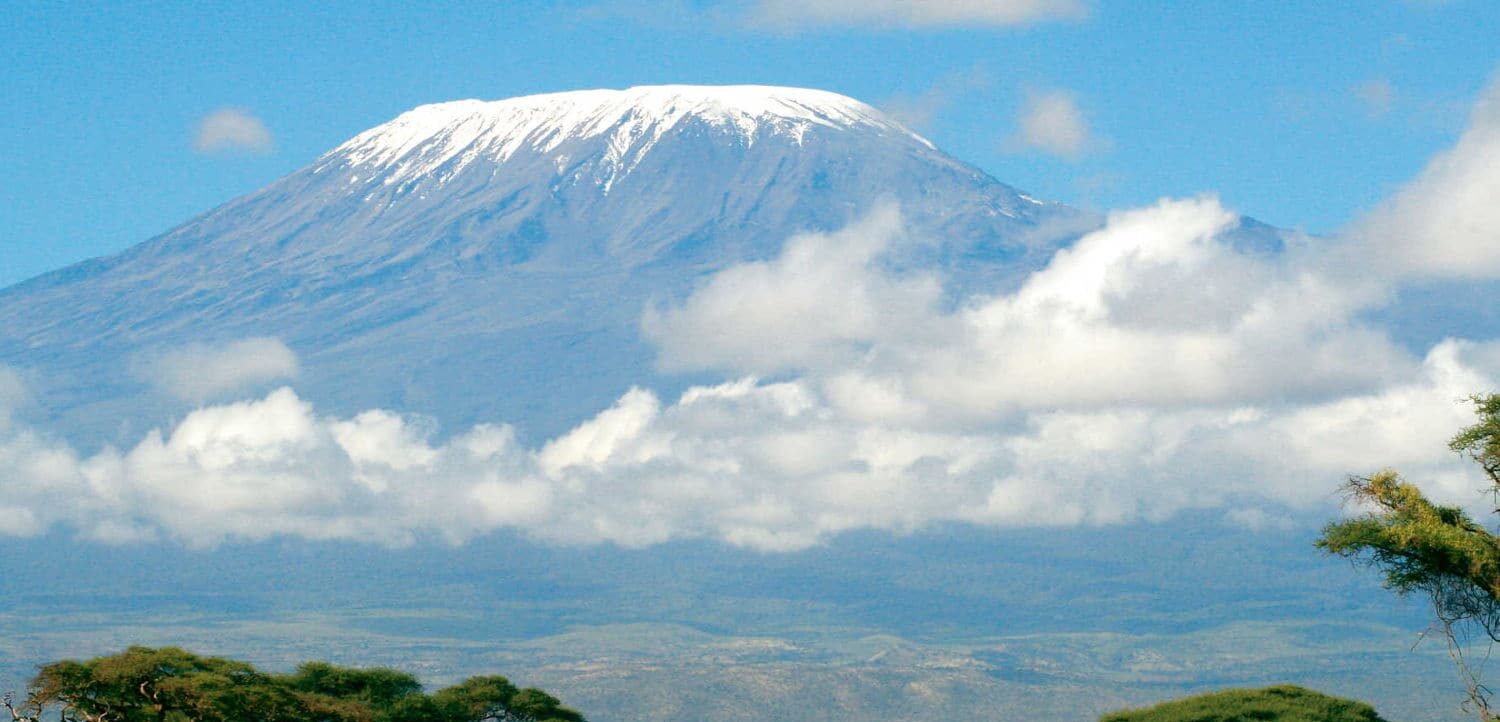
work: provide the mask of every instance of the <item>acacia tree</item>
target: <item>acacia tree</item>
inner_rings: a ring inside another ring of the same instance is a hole
[[[1491,702],[1492,692],[1481,680],[1481,672],[1471,661],[1475,645],[1484,646],[1484,658],[1500,638],[1500,537],[1469,517],[1461,508],[1434,504],[1396,472],[1388,469],[1367,477],[1351,477],[1345,488],[1350,499],[1373,509],[1362,516],[1327,524],[1316,545],[1329,553],[1360,561],[1383,572],[1385,585],[1401,595],[1424,594],[1432,604],[1435,620],[1433,628],[1442,637],[1463,681],[1468,698],[1465,706],[1486,722],[1500,717]],[[1477,463],[1489,480],[1489,490],[1500,504],[1500,393],[1471,397],[1479,421],[1452,438],[1449,449]]]
[[[476,677],[428,696],[416,678],[401,671],[384,668],[341,668],[321,662],[308,662],[289,675],[266,674],[243,662],[196,655],[178,648],[133,647],[122,653],[83,661],[66,660],[43,666],[30,685],[26,699],[18,702],[11,693],[0,696],[0,707],[9,712],[13,722],[41,722],[44,718],[64,722],[584,722],[583,716],[539,689],[519,689],[500,676]]]

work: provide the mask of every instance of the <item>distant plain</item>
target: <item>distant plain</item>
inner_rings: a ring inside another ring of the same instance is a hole
[[[485,671],[554,690],[599,722],[771,719],[1091,719],[1104,712],[1208,689],[1289,682],[1370,701],[1390,720],[1450,720],[1461,694],[1439,642],[1419,642],[1425,611],[1416,600],[1401,603],[1376,586],[1372,576],[1313,550],[1311,520],[1293,532],[1251,532],[1203,515],[1174,524],[1170,542],[1158,524],[1019,532],[947,527],[904,537],[874,532],[841,535],[824,547],[791,554],[762,554],[697,541],[649,549],[551,547],[497,534],[458,548],[430,546],[391,550],[339,544],[266,543],[195,552],[175,545],[92,550],[86,557],[62,535],[19,542],[0,558],[0,687],[19,687],[37,664],[63,656],[103,653],[133,644],[180,645],[285,670],[306,659],[407,668],[436,685]]]

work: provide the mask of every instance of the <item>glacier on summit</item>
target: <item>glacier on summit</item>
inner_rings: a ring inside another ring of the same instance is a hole
[[[933,148],[931,143],[861,102],[825,91],[744,86],[647,86],[622,91],[592,90],[537,95],[490,102],[466,100],[420,106],[347,141],[329,154],[326,163],[315,164],[315,173],[343,162],[353,169],[366,168],[385,185],[415,183],[431,177],[439,186],[471,164],[480,162],[503,163],[521,152],[555,153],[571,139],[603,137],[608,147],[596,169],[604,174],[591,179],[606,193],[620,176],[628,173],[681,122],[697,122],[727,130],[734,141],[750,146],[763,134],[788,137],[801,146],[809,127],[858,128],[878,135],[886,134]],[[558,154],[559,173],[568,169],[572,160],[567,154]]]

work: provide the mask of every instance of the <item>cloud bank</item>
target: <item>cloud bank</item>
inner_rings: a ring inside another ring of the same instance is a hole
[[[242,151],[258,153],[268,152],[273,146],[272,135],[262,121],[244,108],[221,108],[210,113],[198,122],[193,140],[193,149],[200,153],[217,153],[235,151]]]
[[[33,431],[10,424],[0,431],[0,466],[9,470],[0,535],[31,535],[62,523],[93,539],[117,543],[164,536],[195,545],[280,536],[403,544],[426,538],[456,543],[497,529],[515,529],[546,542],[648,545],[678,538],[709,538],[764,550],[800,549],[852,528],[913,530],[944,520],[1008,526],[1103,524],[1142,518],[1163,519],[1188,508],[1219,508],[1262,523],[1283,508],[1324,504],[1342,474],[1395,463],[1445,498],[1460,498],[1477,486],[1467,469],[1443,452],[1443,440],[1469,416],[1456,400],[1475,389],[1493,387],[1500,359],[1497,346],[1454,341],[1435,347],[1403,380],[1380,389],[1309,403],[1203,403],[1158,407],[1128,403],[954,420],[915,408],[897,381],[851,375],[763,383],[752,378],[690,389],[672,403],[635,388],[593,419],[537,448],[523,448],[507,426],[480,426],[434,444],[425,424],[382,410],[344,418],[321,415],[288,387],[258,400],[199,408],[168,431],[151,433],[132,448],[84,456]]]

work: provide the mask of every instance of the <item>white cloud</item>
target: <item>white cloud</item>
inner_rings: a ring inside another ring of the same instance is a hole
[[[883,269],[878,260],[900,234],[899,216],[888,209],[835,234],[796,236],[777,260],[741,265],[718,274],[677,308],[651,310],[643,326],[662,351],[662,365],[674,369],[717,369],[749,374],[796,372],[825,380],[834,398],[946,416],[997,418],[1031,410],[1121,404],[1237,403],[1353,392],[1377,387],[1411,372],[1417,363],[1377,331],[1347,321],[1368,298],[1303,269],[1299,248],[1273,260],[1239,254],[1218,237],[1238,221],[1213,199],[1162,202],[1156,206],[1112,215],[1104,228],[1084,236],[1011,295],[972,296],[955,311],[940,310],[941,284],[929,275],[897,275]]]
[[[1349,473],[1368,473],[1384,467],[1399,468],[1446,502],[1474,503],[1473,493],[1482,487],[1469,466],[1446,451],[1447,441],[1458,429],[1473,422],[1472,408],[1464,400],[1474,392],[1497,389],[1496,343],[1478,344],[1449,340],[1432,348],[1415,377],[1372,394],[1354,395],[1300,408],[1292,407],[1261,424],[1262,433],[1229,440],[1240,454],[1259,456],[1264,467],[1275,473],[1269,478],[1282,487],[1278,493],[1294,493],[1297,486],[1316,478]]]
[[[216,345],[193,343],[138,355],[132,362],[132,374],[172,396],[191,402],[199,402],[233,393],[242,393],[272,382],[295,378],[299,368],[297,357],[283,342],[275,338],[255,337],[236,340]]]
[[[29,398],[24,384],[19,374],[4,366],[0,366],[0,430],[5,427],[14,411]]]
[[[871,265],[895,243],[901,232],[900,212],[894,206],[885,206],[861,221],[833,234],[806,234],[789,239],[782,254],[775,260],[742,264],[717,274],[684,306],[674,309],[648,309],[642,326],[646,336],[662,347],[662,364],[669,369],[721,368],[768,373],[819,362],[825,364],[845,362],[862,353],[872,338],[886,328],[913,328],[931,312],[942,291],[936,279],[930,276],[897,277],[871,271]]]
[[[1385,275],[1442,278],[1490,278],[1500,274],[1500,186],[1500,79],[1485,91],[1471,113],[1469,125],[1454,147],[1437,155],[1418,176],[1356,225],[1352,233],[1363,240],[1343,262],[1357,268],[1370,268]]]
[[[198,122],[193,141],[193,148],[200,153],[214,153],[232,151],[267,152],[273,147],[273,140],[271,134],[262,121],[244,108],[221,108],[208,114]]]
[[[1032,149],[1069,159],[1076,159],[1102,146],[1103,142],[1095,136],[1083,112],[1072,93],[1064,90],[1027,91],[1017,121],[1017,129],[1008,142],[1014,147]]]
[[[756,23],[774,27],[789,28],[812,26],[863,26],[886,27],[1018,26],[1047,21],[1080,19],[1088,15],[1088,5],[1082,0],[757,0],[751,15]]]

